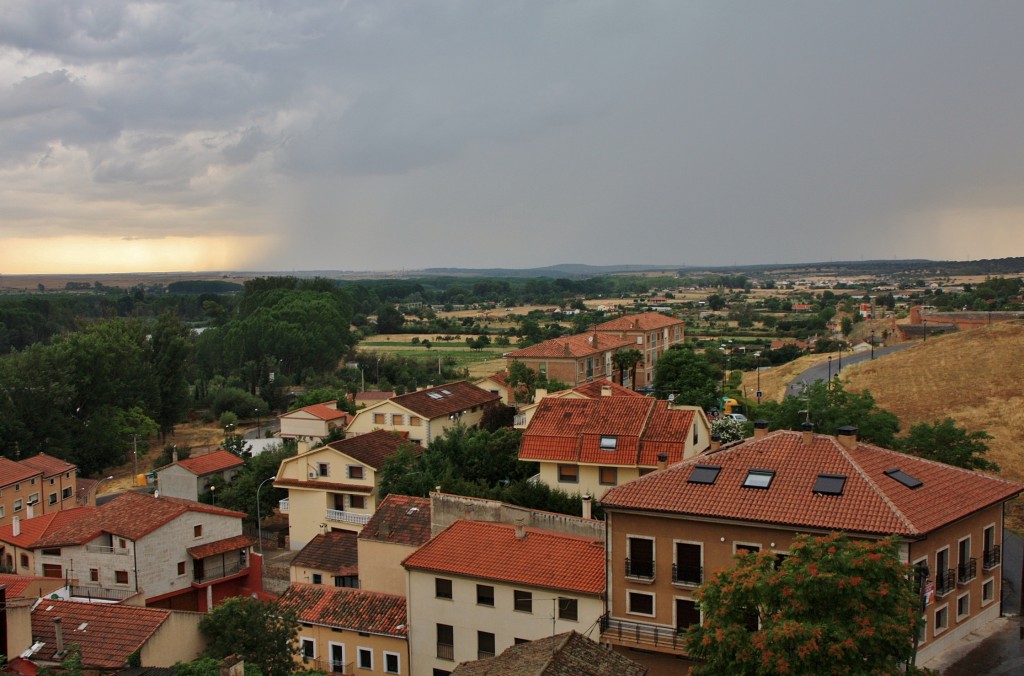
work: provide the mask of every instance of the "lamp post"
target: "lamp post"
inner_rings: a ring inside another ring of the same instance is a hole
[[[276,475],[264,479],[259,485],[256,492],[257,508],[257,521],[259,545],[259,551],[261,558],[263,557],[262,534],[260,506],[260,502],[259,498],[262,487],[268,482],[276,479]]]
[[[830,354],[828,357],[828,380],[827,382],[829,390],[831,388],[832,374],[832,357]]]
[[[871,360],[875,359],[874,358],[875,338],[875,332],[876,331],[872,330],[870,335],[871,343],[870,342],[871,348]]]
[[[842,341],[839,341],[838,346],[838,357],[837,376],[841,376],[842,358],[842,349],[843,345]]]
[[[254,412],[257,419],[257,439],[259,439],[261,435],[261,425],[259,409],[255,407]]]
[[[210,488],[211,500],[211,505],[215,505],[215,492],[216,486],[212,484],[211,484],[209,488]]]

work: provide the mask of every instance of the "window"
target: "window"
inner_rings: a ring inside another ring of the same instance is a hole
[[[948,546],[936,552],[935,590],[937,596],[943,596],[949,593],[955,585],[955,572],[950,567],[950,552]]]
[[[600,450],[612,451],[616,450],[617,446],[617,437],[613,436],[609,436],[601,436],[600,441]]]
[[[29,564],[29,558],[27,554],[23,553],[20,556],[20,564],[22,568],[28,568]]]
[[[957,597],[956,605],[957,621],[961,620],[970,614],[970,595],[969,592]]]
[[[738,556],[742,556],[751,553],[758,553],[761,549],[760,545],[748,543],[735,543],[735,554]]]
[[[365,497],[360,495],[349,495],[349,505],[351,509],[365,509]]]
[[[964,584],[968,583],[976,577],[976,559],[971,557],[971,538],[969,536],[958,541],[958,560],[957,579],[959,583]]]
[[[673,574],[673,582],[690,585],[698,585],[702,583],[702,545],[694,543],[675,542],[675,562]]]
[[[90,582],[99,582],[99,569],[93,568],[90,571]]]
[[[55,482],[54,478],[50,478],[49,481],[49,485],[53,486]]]
[[[43,572],[43,576],[49,578],[59,578],[63,577],[63,572],[61,564],[52,564],[46,563],[42,565]]]
[[[775,474],[774,470],[754,469],[750,469],[743,483],[743,487],[763,489],[769,489]]]
[[[313,573],[311,577],[312,584],[321,585],[323,582],[323,578],[322,574],[318,573]]]
[[[17,512],[21,511],[23,508],[23,501],[22,499],[18,499],[14,501],[14,511]]]
[[[5,507],[4,505],[0,505],[0,518],[3,518],[5,515]]]
[[[561,483],[578,483],[578,466],[576,465],[558,464],[558,481]]]
[[[115,573],[115,582],[118,584],[128,584],[129,580],[128,571],[124,570],[116,570]]]
[[[181,576],[182,575],[186,574],[186,562],[182,561],[177,563],[177,575]]]
[[[984,570],[991,570],[1000,564],[1001,555],[1000,546],[995,543],[995,529],[994,525],[986,526],[983,532],[983,566]]]
[[[399,414],[392,414],[392,425],[402,425],[404,421],[403,419],[403,415]]]
[[[343,576],[337,575],[339,576],[334,576],[334,587],[353,588],[358,588],[358,576],[351,575]]]
[[[831,474],[819,474],[811,491],[817,494],[835,496],[842,496],[847,477],[845,475]]]
[[[384,672],[390,674],[400,674],[400,656],[398,653],[385,651],[383,654],[384,658]]]
[[[706,465],[698,464],[693,469],[688,479],[688,483],[703,484],[713,485],[715,482],[721,470],[721,466]]]
[[[348,477],[349,479],[353,479],[360,480],[364,479],[364,467],[357,465],[347,465]]]
[[[421,426],[421,418],[417,416],[410,416],[409,422],[410,426],[418,427]]]
[[[452,587],[452,580],[441,578],[435,578],[435,594],[436,598],[451,599],[453,598]]]
[[[694,601],[685,599],[676,599],[676,627],[678,632],[684,631],[692,625],[700,623],[700,612],[699,607]]]
[[[562,597],[558,597],[558,618],[560,619],[574,621],[578,620],[578,603],[577,599]]]
[[[194,526],[194,538],[198,538],[202,536],[202,524],[198,524]]]
[[[16,492],[20,492],[20,483],[16,483],[15,486],[15,490]]]
[[[39,493],[34,493],[29,496],[28,500],[28,504],[31,505],[38,504],[40,500],[39,497]]]
[[[127,547],[127,541],[123,538],[119,538],[118,544],[119,543],[119,548],[123,549]]]
[[[56,504],[58,500],[58,494],[56,492],[48,494],[48,504],[51,505]]]
[[[65,499],[69,499],[72,495],[72,488],[70,487],[66,487],[62,489],[62,499],[67,500]]]
[[[437,644],[437,659],[454,660],[454,634],[452,625],[440,624],[436,624]]]
[[[378,424],[381,425],[385,424],[385,414],[381,413],[374,413],[373,420],[374,424]]]
[[[478,659],[482,659],[495,656],[495,635],[489,632],[479,631],[477,632],[478,644]]]
[[[514,645],[519,645],[524,643],[528,643],[531,642],[527,639],[517,637],[515,638],[514,639]]]
[[[982,584],[982,604],[984,605],[994,600],[994,579],[989,579]]]
[[[884,471],[884,474],[905,486],[911,489],[916,489],[923,485],[923,482],[897,468],[893,468]]]
[[[326,477],[330,476],[330,467],[329,463],[325,462],[317,462],[317,472],[320,477]]]
[[[943,606],[940,608],[936,609],[935,614],[934,633],[937,635],[948,628],[948,606]]]
[[[627,537],[628,555],[626,562],[626,575],[630,577],[653,579],[655,575],[654,568],[654,540],[646,537]]]
[[[693,424],[692,442],[695,447],[699,442],[699,438],[698,429],[697,425]]]
[[[599,481],[601,485],[617,485],[617,468],[613,467],[600,467],[599,472]]]
[[[52,556],[59,557],[61,554],[61,548],[47,548],[41,550],[41,554],[45,556]]]
[[[315,643],[314,639],[304,637],[300,639],[300,654],[305,659],[315,659],[316,656]]]
[[[521,612],[532,613],[532,592],[518,590],[514,590],[514,610]]]
[[[359,669],[373,670],[373,651],[371,648],[361,647],[357,647],[357,664]]]
[[[654,615],[654,594],[629,591],[627,596],[628,600],[628,612],[632,614],[638,614],[650,616]]]
[[[494,590],[493,586],[476,584],[477,600],[477,604],[494,607]]]

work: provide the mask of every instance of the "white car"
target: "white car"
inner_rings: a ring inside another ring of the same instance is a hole
[[[738,413],[731,413],[724,416],[726,418],[730,418],[737,421],[744,422],[748,420],[744,414]]]

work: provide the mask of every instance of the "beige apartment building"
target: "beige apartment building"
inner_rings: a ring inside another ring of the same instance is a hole
[[[648,312],[640,314],[628,315],[596,325],[595,330],[603,335],[630,340],[632,349],[640,350],[643,360],[636,365],[636,382],[631,384],[633,389],[649,388],[653,385],[655,365],[662,354],[672,345],[681,344],[685,341],[685,321],[656,312]]]
[[[632,348],[635,344],[632,339],[593,332],[591,333],[560,337],[508,352],[504,355],[508,364],[518,360],[545,379],[563,382],[572,387],[596,381],[617,381],[617,372],[613,360],[614,354],[620,350]]]

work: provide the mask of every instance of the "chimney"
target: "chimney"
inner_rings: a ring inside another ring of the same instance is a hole
[[[855,449],[857,445],[857,435],[858,429],[856,426],[848,425],[838,428],[838,440],[846,449],[851,451]]]
[[[810,444],[813,439],[814,424],[809,421],[805,421],[805,422],[801,424],[803,441],[806,444]]]
[[[657,457],[657,470],[663,470],[667,468],[668,457],[667,453],[659,453]]]
[[[379,529],[379,533],[380,537],[386,538],[390,536],[391,530],[389,520],[385,518],[382,520],[381,525]]]
[[[311,450],[311,445],[307,439],[303,438],[296,440],[297,455],[303,454]]]
[[[177,463],[179,461],[179,457],[178,452],[176,445],[172,447],[172,461],[173,463]]]
[[[60,617],[54,617],[53,620],[54,628],[55,632],[56,650],[55,656],[63,655],[64,651],[64,640],[62,628],[62,621]]]
[[[608,397],[612,396],[612,389],[611,385],[601,385],[601,397]]]
[[[28,503],[26,509],[26,518],[31,519],[35,517],[34,510],[34,503]]]
[[[20,521],[20,517],[17,515],[13,517],[12,528],[12,535],[16,537],[21,534]]]
[[[525,540],[526,536],[525,532],[524,519],[522,518],[517,518],[515,521],[515,537],[519,540]]]
[[[592,517],[592,496],[588,494],[584,494],[581,499],[582,499],[582,518],[590,520]]]
[[[710,452],[718,451],[721,445],[721,440],[720,435],[716,434],[712,434],[710,442]]]
[[[762,420],[758,420],[754,422],[754,438],[759,439],[763,437],[767,434],[769,425],[768,421]]]
[[[535,391],[534,402],[538,403],[547,396],[548,392],[547,388],[537,388]]]
[[[570,355],[570,348],[569,343],[567,340],[564,345],[564,353],[566,356]]]

